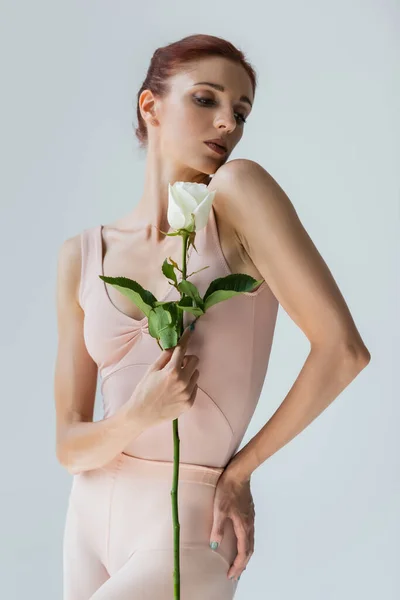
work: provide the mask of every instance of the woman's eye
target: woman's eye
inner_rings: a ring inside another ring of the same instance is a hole
[[[199,102],[199,104],[203,105],[204,106],[209,106],[210,104],[214,104],[214,101],[210,99],[206,98],[198,97],[194,96],[195,100]],[[240,113],[234,113],[239,117],[241,122],[244,123],[246,122],[246,118]]]
[[[210,99],[206,98],[198,97],[194,97],[196,101],[200,104],[204,106],[209,106],[209,105],[214,103],[214,101]]]

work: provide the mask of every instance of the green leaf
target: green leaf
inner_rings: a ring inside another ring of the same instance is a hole
[[[191,282],[187,280],[183,280],[179,282],[178,288],[181,293],[185,294],[178,303],[177,305],[180,309],[190,313],[196,316],[204,315],[204,303],[202,299],[196,286]]]
[[[164,350],[175,347],[178,342],[178,334],[175,327],[171,326],[163,329],[161,333],[160,340],[161,345]]]
[[[100,279],[116,288],[120,292],[127,297],[148,317],[151,309],[157,301],[157,299],[150,291],[146,290],[137,282],[125,277],[111,277],[99,275]]]
[[[187,299],[183,299],[177,303],[177,306],[180,310],[188,312],[196,316],[200,316],[200,315],[204,314],[205,311],[200,307],[193,306],[191,303],[192,302],[190,298]],[[189,304],[184,303],[183,304],[184,300],[188,300]]]
[[[165,259],[162,266],[162,271],[165,276],[169,279],[173,280],[176,285],[177,283],[177,278],[175,273],[174,266],[168,262],[168,259]]]
[[[149,326],[149,332],[153,337],[160,338],[160,332],[166,327],[172,326],[177,327],[179,312],[174,301],[169,302],[156,302],[154,308],[150,311],[148,320]]]
[[[178,289],[179,291],[195,301],[197,305],[203,306],[203,300],[200,295],[197,287],[193,283],[186,279],[183,279],[178,285]]]
[[[168,302],[157,301],[154,305],[153,310],[160,320],[161,326],[163,326],[166,322],[167,324],[171,323],[176,324],[178,319],[179,313],[176,305],[176,301],[166,301]],[[167,311],[168,315],[163,314]]]
[[[265,279],[257,280],[246,274],[231,274],[222,278],[218,278],[211,282],[204,296],[204,310],[206,311],[215,304],[223,301],[243,292],[250,292],[257,288],[260,284],[264,282]]]
[[[170,312],[163,306],[157,306],[151,310],[148,319],[149,331],[150,335],[156,338],[160,338],[160,330],[164,327],[169,326],[172,322],[172,317]]]
[[[160,340],[161,346],[165,349],[176,346],[178,341],[177,326],[178,328],[178,310],[175,302],[170,302],[159,305],[150,311],[148,323],[149,325],[149,332],[152,337]]]

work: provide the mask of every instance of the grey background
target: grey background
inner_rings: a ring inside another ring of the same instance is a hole
[[[39,1],[2,1],[0,22],[1,100],[1,272],[2,370],[0,595],[8,600],[34,598],[53,600],[62,596],[62,539],[65,513],[72,477],[56,460],[53,380],[57,343],[55,292],[57,252],[63,240],[91,226],[115,220],[133,207],[141,195],[145,160],[133,134],[135,98],[155,48],[193,33],[208,33],[226,38],[243,49],[259,73],[259,86],[243,138],[231,157],[255,159],[274,176],[292,200],[305,227],[328,264],[348,304],[372,358],[369,365],[317,420],[258,468],[251,479],[256,511],[255,552],[238,585],[237,599],[307,600],[393,600],[400,595],[398,568],[399,510],[399,402],[397,377],[399,348],[399,4],[393,1],[343,1],[217,2]],[[268,373],[257,409],[241,446],[254,436],[281,403],[301,369],[308,352],[308,340],[280,306]]]

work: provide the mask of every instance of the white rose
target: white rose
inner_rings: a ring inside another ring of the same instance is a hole
[[[167,216],[170,226],[176,230],[183,229],[188,229],[192,221],[191,213],[193,213],[195,221],[195,230],[198,231],[206,226],[216,190],[210,192],[205,183],[201,183],[177,181],[172,185],[168,183],[168,211]]]

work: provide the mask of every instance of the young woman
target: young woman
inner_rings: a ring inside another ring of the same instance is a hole
[[[57,425],[57,458],[73,476],[64,535],[64,600],[173,599],[173,539],[171,501],[173,453],[172,420],[179,417],[180,452],[179,495],[181,593],[184,600],[228,600],[234,597],[238,580],[254,551],[254,506],[250,490],[250,476],[261,463],[297,435],[326,408],[369,362],[370,356],[331,273],[303,227],[288,197],[268,172],[256,162],[242,159],[226,162],[243,135],[254,100],[257,75],[240,50],[221,38],[195,34],[155,51],[146,78],[137,95],[138,140],[147,153],[144,191],[140,200],[130,213],[111,224],[91,227],[64,242],[59,253],[57,293],[59,340],[55,378]],[[206,227],[196,233],[196,251],[189,251],[187,272],[202,295],[213,279],[232,273],[245,273],[264,281],[252,292],[241,294],[213,307],[197,321],[195,331],[190,331],[185,313],[185,332],[176,348],[163,352],[148,331],[147,319],[137,307],[98,275],[126,276],[139,282],[159,299],[179,300],[179,292],[168,283],[160,268],[166,256],[181,264],[182,239],[161,234],[170,230],[167,218],[168,184],[180,181],[203,183],[217,192]],[[307,336],[312,348],[299,376],[276,413],[248,444],[237,452],[256,407],[266,374],[279,302]],[[97,373],[100,373],[105,418],[93,423]]]

